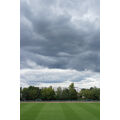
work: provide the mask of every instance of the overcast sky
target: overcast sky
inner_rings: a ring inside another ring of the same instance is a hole
[[[100,24],[99,15],[100,5],[99,0],[21,0],[21,6],[20,27],[21,25],[20,33],[21,57],[20,55],[21,61],[21,86],[25,87],[31,85],[40,86],[47,86],[51,85],[55,87],[59,86],[66,87],[72,82],[74,82],[76,87],[83,88],[88,88],[92,86],[96,86],[99,87],[100,57]]]

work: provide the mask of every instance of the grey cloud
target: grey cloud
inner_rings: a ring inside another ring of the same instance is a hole
[[[100,68],[99,67],[100,62],[99,59],[100,42],[99,27],[99,1],[79,0],[65,0],[67,1],[59,0],[53,0],[51,1],[47,0],[41,1],[43,0],[30,0],[32,1],[21,0],[21,69],[23,68],[27,68],[31,67],[26,61],[31,60],[29,61],[33,61],[36,65],[41,66],[52,68],[57,68],[68,69],[70,68],[75,69],[81,71],[86,69],[94,71],[99,72]]]

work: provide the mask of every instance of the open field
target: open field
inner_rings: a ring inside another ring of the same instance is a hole
[[[45,102],[47,103],[21,103],[20,106],[20,120],[100,120],[100,103],[77,103],[73,102],[72,104],[72,102],[66,103],[49,103]]]

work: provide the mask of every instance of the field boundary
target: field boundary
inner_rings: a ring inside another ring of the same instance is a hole
[[[20,103],[100,103],[100,101],[20,101]]]

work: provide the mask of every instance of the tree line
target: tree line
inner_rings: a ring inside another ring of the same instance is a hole
[[[55,90],[51,87],[53,86],[41,88],[32,86],[30,86],[27,88],[22,88],[21,86],[20,91],[20,100],[23,101],[30,101],[28,100],[37,101],[41,101],[56,100],[95,100],[99,101],[100,99],[100,88],[92,87],[89,89],[81,89],[80,91],[76,91],[75,86],[74,88],[74,83],[71,83],[68,88],[61,89],[63,88],[59,87]]]

